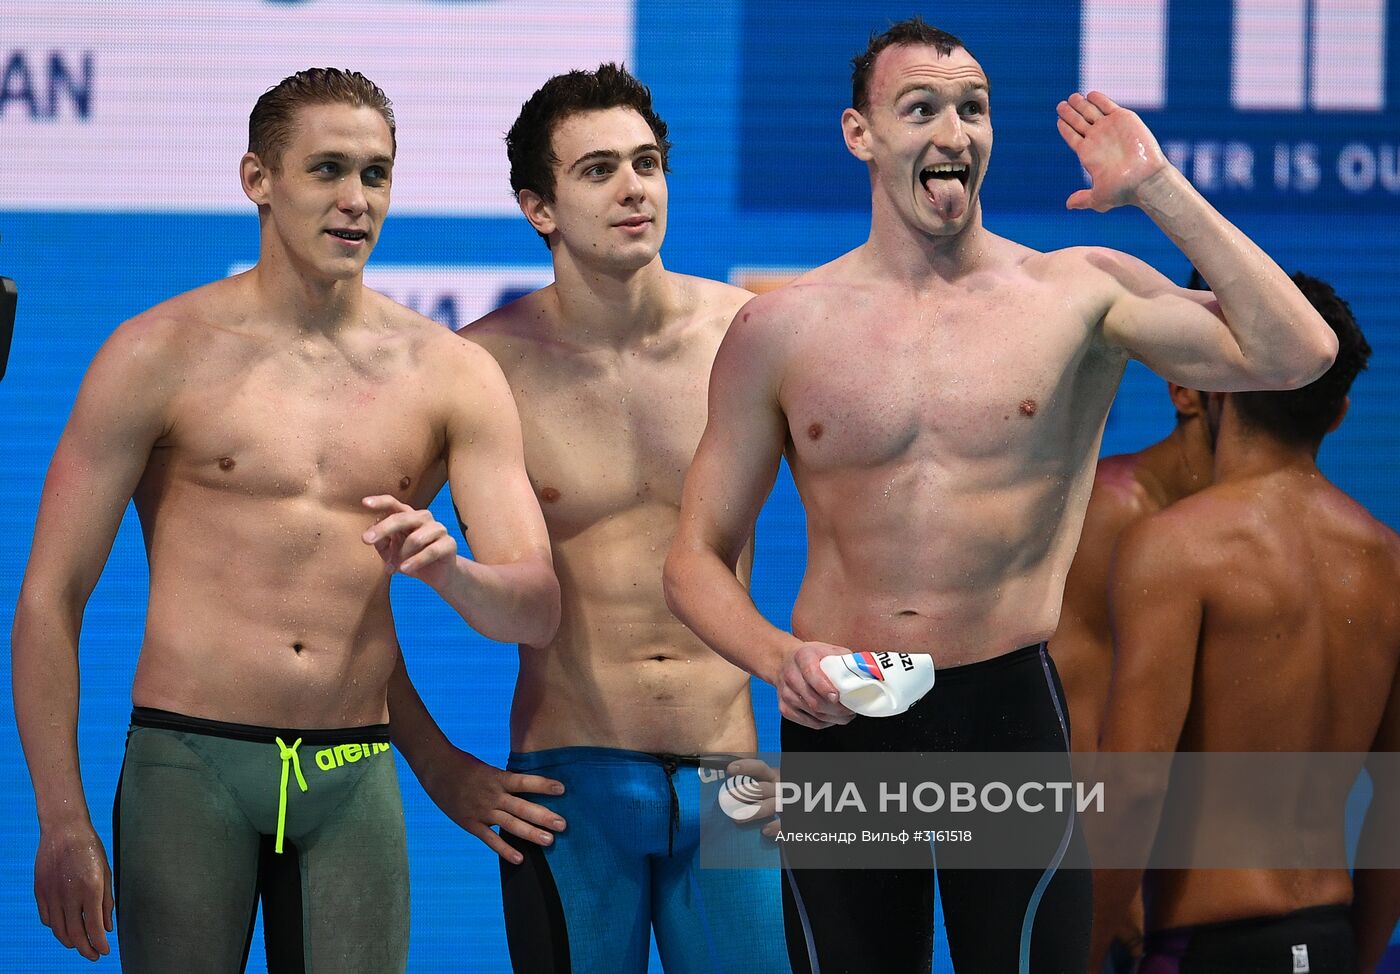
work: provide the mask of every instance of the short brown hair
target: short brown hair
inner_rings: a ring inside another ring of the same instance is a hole
[[[889,47],[921,45],[933,47],[941,56],[948,57],[954,50],[966,47],[959,38],[950,33],[929,25],[919,15],[894,24],[881,34],[871,35],[866,50],[852,59],[852,107],[863,114],[869,110],[869,87],[874,65],[880,52]]]
[[[289,76],[265,92],[257,101],[249,117],[248,151],[255,154],[274,172],[279,168],[281,154],[291,140],[293,119],[297,110],[308,105],[339,104],[372,108],[383,117],[389,128],[394,152],[396,152],[396,127],[392,104],[381,88],[361,73],[334,68],[311,68]]]

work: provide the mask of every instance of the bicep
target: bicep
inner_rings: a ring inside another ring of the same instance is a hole
[[[517,407],[502,372],[484,351],[475,353],[471,378],[457,377],[454,388],[470,387],[472,392],[454,397],[447,423],[447,466],[451,496],[463,523],[470,528],[468,540],[474,558],[485,564],[512,562],[532,554],[548,554],[549,546],[543,517],[526,472],[521,426]]]
[[[776,478],[786,436],[786,423],[777,399],[777,382],[771,353],[755,330],[735,327],[722,343],[711,372],[707,424],[685,480],[682,517],[678,533],[678,543],[699,543],[720,553],[731,564],[737,563],[761,508]]]
[[[1101,252],[1089,255],[1088,262],[1106,275],[1110,298],[1103,320],[1104,340],[1137,359],[1164,378],[1190,388],[1230,392],[1257,385],[1251,382],[1248,363],[1213,294],[1179,287],[1148,264],[1124,254]]]
[[[132,349],[131,342],[117,336],[99,351],[81,385],[75,405],[56,448],[47,473],[38,512],[26,584],[58,584],[67,594],[86,597],[97,581],[127,505],[137,487],[156,442],[165,431],[167,376],[148,350]]]
[[[1192,582],[1192,573],[1185,569],[1178,543],[1150,523],[1126,533],[1115,556],[1109,580],[1110,614],[1114,643],[1114,667],[1101,743],[1103,751],[1170,751],[1176,748],[1189,707],[1203,609],[1200,595]]]

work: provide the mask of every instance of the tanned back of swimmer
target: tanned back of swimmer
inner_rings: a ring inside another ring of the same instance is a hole
[[[1362,752],[1400,747],[1400,538],[1324,477],[1315,463],[1321,436],[1342,421],[1346,389],[1370,352],[1344,305],[1326,284],[1296,274],[1296,280],[1338,331],[1342,343],[1337,365],[1313,385],[1294,393],[1212,394],[1210,405],[1216,436],[1215,484],[1124,533],[1111,586],[1118,661],[1102,739],[1105,750],[1170,750],[1193,752]],[[1303,908],[1352,901],[1352,882],[1346,870],[1205,870],[1150,873],[1146,885],[1148,931],[1288,914]],[[1335,821],[1315,838],[1341,848],[1340,806]],[[1329,801],[1300,783],[1297,808]],[[1208,832],[1210,809],[1199,807],[1197,831]]]
[[[1079,544],[1069,571],[1059,623],[1048,646],[1064,688],[1070,714],[1073,748],[1077,751],[1095,751],[1112,671],[1113,646],[1108,607],[1109,569],[1118,540],[1126,528],[1209,485],[1212,474],[1212,445],[1206,420],[1204,394],[1168,382],[1169,395],[1176,411],[1177,425],[1166,438],[1134,453],[1103,457],[1098,463]]]

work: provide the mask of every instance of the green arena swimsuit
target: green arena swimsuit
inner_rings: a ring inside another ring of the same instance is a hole
[[[408,873],[403,816],[388,725],[340,729],[286,730],[213,721],[145,708],[134,709],[114,810],[118,945],[125,974],[238,974],[246,965],[258,902],[262,904],[269,974],[392,974],[406,969],[409,917]]]

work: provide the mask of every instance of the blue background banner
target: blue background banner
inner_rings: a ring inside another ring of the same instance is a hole
[[[44,472],[88,361],[117,323],[164,299],[256,261],[256,214],[238,193],[236,168],[253,99],[291,70],[332,60],[374,76],[395,100],[401,127],[394,207],[371,265],[371,284],[456,326],[548,278],[548,253],[511,205],[500,136],[524,97],[554,72],[621,57],[650,85],[675,142],[666,264],[675,270],[738,282],[811,268],[862,242],[868,227],[866,172],[843,148],[837,120],[849,99],[849,61],[871,33],[917,9],[883,0],[560,4],[537,2],[396,2],[365,9],[356,30],[344,31],[345,7],[327,0],[125,4],[11,0],[0,42],[0,273],[20,282],[19,316],[8,374],[0,385],[0,623],[7,632],[30,543]],[[1351,303],[1375,350],[1370,371],[1358,380],[1346,424],[1323,445],[1323,471],[1392,526],[1400,525],[1400,313],[1395,296],[1400,240],[1400,2],[1281,2],[1304,13],[1301,27],[1263,38],[1238,12],[1273,0],[1004,1],[924,13],[965,40],[990,73],[996,145],[983,196],[988,227],[1038,249],[1095,243],[1125,250],[1184,281],[1188,263],[1140,212],[1066,213],[1063,201],[1084,179],[1055,130],[1055,102],[1094,77],[1126,76],[1163,145],[1224,212],[1288,268],[1329,279]],[[507,971],[495,856],[438,814],[402,766],[412,868],[414,972]],[[145,560],[135,516],[129,513],[84,619],[80,745],[87,797],[106,841],[146,600]],[[480,639],[425,587],[403,578],[393,588],[403,650],[424,698],[454,741],[495,764],[504,761],[515,650]],[[38,828],[12,715],[0,728],[0,786],[12,806],[0,847],[0,969],[39,972],[85,969],[37,923],[30,886]],[[802,513],[786,472],[760,518],[754,598],[774,623],[786,625],[806,554]],[[1132,450],[1162,437],[1173,421],[1162,381],[1132,365],[1110,418],[1104,452]],[[762,748],[777,749],[777,717],[770,689],[755,689]],[[1358,52],[1341,71],[1330,40],[1342,7]],[[1363,106],[1334,107],[1338,89]],[[1293,107],[1250,107],[1271,97]],[[438,517],[455,524],[443,497]]]

